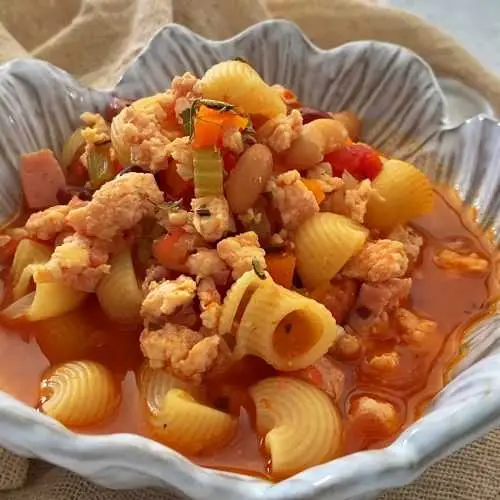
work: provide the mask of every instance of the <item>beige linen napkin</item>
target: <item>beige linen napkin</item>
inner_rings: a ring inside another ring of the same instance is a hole
[[[412,15],[385,7],[377,0],[101,0],[0,0],[0,62],[19,57],[35,57],[47,60],[73,74],[87,84],[97,87],[111,87],[125,66],[141,49],[156,30],[169,22],[184,24],[204,36],[217,39],[226,38],[263,19],[274,17],[287,18],[297,23],[315,43],[326,49],[356,39],[376,39],[405,45],[425,58],[438,74],[459,79],[485,96],[500,114],[500,79],[486,70],[450,37]],[[495,500],[500,498],[500,429],[432,468],[411,486],[385,494],[383,500],[410,499],[448,500],[453,499]],[[74,500],[78,499],[115,500],[176,499],[173,495],[157,490],[113,491],[91,484],[69,472],[38,461],[30,461],[0,450],[0,500]]]

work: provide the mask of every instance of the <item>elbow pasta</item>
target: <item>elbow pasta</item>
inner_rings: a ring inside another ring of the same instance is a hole
[[[324,155],[346,144],[349,138],[347,130],[341,122],[333,119],[317,119],[305,125],[300,136],[294,141],[286,154],[285,160],[287,165],[298,170],[308,169],[320,163],[323,159]]]
[[[273,88],[263,81],[258,73],[247,63],[236,60],[222,62],[213,66],[208,70],[200,81],[200,87],[203,97],[228,102],[241,108],[249,114],[259,114],[269,118],[282,114],[286,114],[287,110],[278,90]]]
[[[267,277],[264,281],[269,281],[266,285],[258,288],[243,307],[242,316],[236,331],[236,345],[234,351],[234,358],[239,359],[246,355],[254,355],[261,358],[278,370],[289,371],[301,369],[312,364],[325,354],[336,339],[337,331],[335,320],[331,314],[322,304],[273,283],[271,278]]]
[[[175,449],[190,455],[196,455],[202,452],[223,446],[235,435],[237,424],[237,419],[230,415],[205,405],[198,402],[188,393],[181,389],[173,388],[168,391],[160,411],[152,421],[155,428],[155,437]]]
[[[320,390],[305,382],[287,377],[273,377],[262,380],[250,388],[250,393],[256,407],[256,421],[257,431],[264,436],[264,443],[271,459],[271,469],[273,477],[280,478],[286,477],[334,458],[340,447],[342,435],[342,425],[338,411],[331,399]]]
[[[298,273],[304,285],[309,291],[321,284],[330,281],[352,256],[358,253],[365,243],[368,236],[368,229],[344,216],[331,213],[323,212],[315,215],[301,224],[295,233],[295,249]]]
[[[42,383],[42,395],[46,396],[41,405],[41,410],[66,426],[85,426],[95,424],[112,415],[119,405],[121,397],[120,390],[110,370],[98,363],[91,361],[74,361],[58,366]]]
[[[110,273],[101,280],[96,290],[96,293],[101,307],[108,317],[114,321],[131,323],[140,321],[140,309],[143,298],[142,293],[137,280],[133,264],[130,249],[126,249],[114,257],[111,262],[111,268]]]
[[[369,226],[385,231],[389,231],[399,225],[404,225],[414,218],[424,214],[432,210],[434,196],[432,186],[425,174],[407,162],[392,159],[384,162],[382,170],[372,184],[378,196],[371,196],[368,202],[365,223]]]
[[[194,397],[199,401],[204,398],[204,392],[201,386],[179,379],[163,369],[151,368],[148,363],[144,363],[139,372],[137,380],[139,389],[142,397],[147,407],[148,411],[151,415],[158,415],[162,409],[166,394],[172,389],[181,389]]]

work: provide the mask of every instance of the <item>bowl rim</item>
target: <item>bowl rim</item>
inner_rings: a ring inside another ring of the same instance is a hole
[[[0,415],[5,426],[25,434],[20,427],[31,425],[31,438],[25,451],[27,455],[38,456],[56,465],[78,471],[78,461],[94,462],[95,477],[91,480],[99,482],[99,473],[114,467],[131,468],[131,461],[127,461],[127,456],[134,456],[133,470],[161,482],[161,476],[154,473],[165,467],[171,468],[171,476],[178,476],[175,488],[194,480],[199,488],[207,488],[223,494],[237,495],[244,500],[255,500],[263,497],[276,500],[293,499],[307,499],[335,488],[335,495],[359,495],[406,484],[422,473],[428,466],[493,428],[500,423],[500,401],[476,394],[477,406],[474,420],[461,417],[462,406],[453,407],[449,416],[456,418],[453,428],[439,436],[422,451],[414,442],[423,431],[412,429],[413,425],[403,432],[393,444],[384,449],[360,452],[335,460],[335,470],[330,470],[332,462],[314,467],[278,483],[239,474],[224,472],[199,466],[175,451],[146,437],[133,434],[83,435],[72,431],[0,390]],[[158,42],[165,30],[180,30],[199,41],[216,46],[235,42],[249,36],[255,36],[265,26],[279,27],[290,36],[300,37],[302,43],[306,44],[311,53],[332,54],[341,47],[371,43],[387,46],[400,47],[394,44],[369,40],[349,43],[332,49],[320,49],[293,23],[283,20],[265,20],[225,40],[209,40],[178,24],[170,24],[158,30],[149,42],[126,68],[114,88],[98,92],[113,93],[126,89],[131,68],[147,53],[151,45]],[[0,72],[8,71],[15,64],[43,64],[65,74],[76,86],[88,89],[66,72],[48,63],[36,61],[14,60],[0,66]],[[443,120],[441,131],[456,131],[473,120],[486,120],[500,126],[500,122],[490,116],[482,114],[450,127]],[[428,63],[412,51],[403,47],[402,49],[418,59],[427,70],[435,88],[440,93],[445,114],[447,105],[437,80]],[[495,355],[474,364],[469,370],[475,370],[490,365],[500,370],[500,355]],[[463,382],[463,373],[446,386],[460,386]],[[47,441],[51,443],[49,453],[41,454],[36,450],[45,449]],[[500,382],[490,392],[500,394]],[[472,399],[467,402],[468,407],[473,404]],[[7,446],[13,442],[7,437]]]

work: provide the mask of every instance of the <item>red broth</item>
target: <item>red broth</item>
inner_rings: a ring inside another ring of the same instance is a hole
[[[402,347],[394,340],[372,341],[364,346],[364,356],[353,362],[338,363],[345,375],[345,387],[339,403],[341,414],[345,424],[342,454],[389,445],[398,435],[378,435],[347,419],[350,401],[361,395],[378,396],[394,404],[407,427],[422,415],[426,405],[447,381],[449,369],[460,357],[460,343],[464,333],[471,324],[487,316],[497,291],[494,268],[495,254],[489,240],[474,227],[470,212],[465,210],[447,190],[436,190],[436,204],[433,212],[415,221],[413,225],[425,238],[421,262],[414,271],[409,309],[438,323],[438,330],[425,353],[416,354],[409,346]],[[144,407],[137,388],[135,374],[143,361],[139,346],[139,330],[127,330],[107,320],[95,301],[90,300],[83,311],[91,326],[91,335],[76,342],[49,336],[44,322],[32,324],[2,322],[0,332],[0,389],[36,409],[40,396],[40,382],[52,364],[84,357],[100,361],[111,369],[122,383],[122,404],[112,419],[95,426],[75,430],[83,434],[103,434],[127,432],[149,436],[150,432],[144,416]],[[268,460],[261,446],[261,438],[255,433],[253,409],[246,389],[253,383],[275,372],[262,361],[252,357],[243,360],[221,379],[210,382],[209,389],[214,406],[239,414],[239,427],[236,435],[226,447],[192,458],[193,462],[209,467],[268,477]],[[486,276],[461,275],[440,269],[433,262],[434,251],[456,239],[463,239],[471,249],[492,262],[492,271]],[[377,378],[367,367],[366,359],[389,349],[399,353],[402,361],[395,374],[388,378]]]

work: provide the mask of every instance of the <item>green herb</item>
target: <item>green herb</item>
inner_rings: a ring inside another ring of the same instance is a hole
[[[192,137],[194,130],[194,118],[195,110],[193,106],[187,108],[180,114],[183,124],[184,131],[187,136]]]
[[[196,210],[196,214],[201,217],[210,217],[211,215],[211,213],[209,209],[205,208],[201,208]]]
[[[183,201],[184,200],[180,199],[179,200],[164,202],[158,205],[157,204],[157,209],[172,212],[176,212],[182,209],[183,209]]]
[[[252,260],[252,266],[255,273],[261,280],[265,280],[266,279],[266,275],[263,269],[261,264],[257,258],[258,257],[254,257]]]
[[[197,107],[204,105],[212,109],[220,111],[229,111],[234,109],[234,105],[223,101],[214,100],[210,99],[196,99],[193,104]]]

